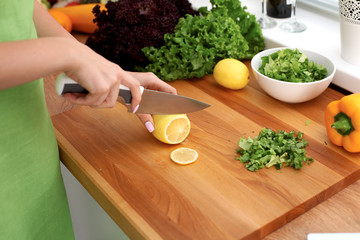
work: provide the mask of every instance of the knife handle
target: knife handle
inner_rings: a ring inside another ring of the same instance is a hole
[[[58,77],[55,85],[57,94],[61,96],[62,95],[66,93],[83,93],[87,95],[88,91],[75,81],[66,75],[67,74],[61,73]],[[118,96],[123,98],[125,102],[125,104],[131,104],[132,98],[131,92],[129,88],[123,85],[120,85],[119,91],[119,95]],[[144,87],[140,86],[140,90],[141,94],[143,93],[144,89]]]

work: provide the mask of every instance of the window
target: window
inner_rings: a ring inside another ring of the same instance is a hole
[[[338,13],[338,0],[298,0],[299,3],[302,3],[313,7],[320,8],[320,9],[329,11]]]

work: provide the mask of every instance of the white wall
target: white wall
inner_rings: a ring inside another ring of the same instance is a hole
[[[130,240],[125,234],[93,198],[87,191],[77,180],[61,162],[61,169],[69,203],[75,237],[76,240]]]

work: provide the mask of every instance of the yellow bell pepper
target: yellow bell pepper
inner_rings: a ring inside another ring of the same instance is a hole
[[[346,150],[353,153],[360,152],[360,93],[355,93],[344,97],[339,100],[329,103],[325,112],[325,122],[327,134],[332,143],[338,146],[342,146]]]

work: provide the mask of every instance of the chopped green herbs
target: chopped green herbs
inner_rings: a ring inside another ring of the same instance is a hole
[[[322,65],[309,61],[308,57],[297,49],[294,50],[290,49],[283,49],[278,51],[267,56],[262,57],[262,63],[258,70],[261,73],[268,77],[283,81],[301,83],[312,82],[320,80],[327,76],[327,69]]]
[[[305,123],[306,127],[307,126],[311,123],[311,120],[307,120]]]
[[[253,138],[241,138],[238,144],[240,148],[236,150],[238,154],[236,159],[246,164],[246,168],[251,171],[256,171],[263,168],[265,166],[269,168],[274,165],[277,170],[282,169],[282,166],[288,166],[299,170],[303,165],[303,163],[310,163],[314,161],[314,159],[306,156],[306,152],[304,148],[309,144],[303,137],[303,133],[292,131],[288,133],[282,130],[276,132],[267,128],[263,128],[257,136]]]

